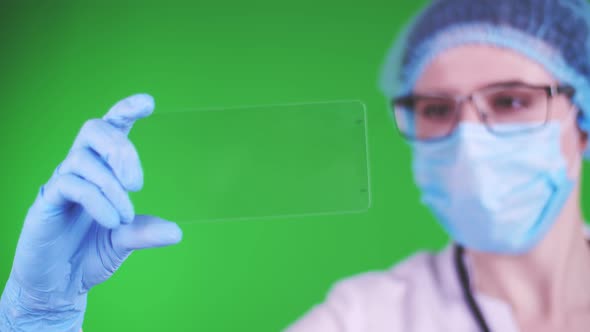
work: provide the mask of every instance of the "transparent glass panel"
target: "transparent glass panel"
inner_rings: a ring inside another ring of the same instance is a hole
[[[329,214],[355,213],[367,211],[371,201],[367,147],[366,110],[363,103],[356,101],[336,101],[330,102],[239,107],[226,109],[192,110],[173,111],[159,110],[151,116],[137,122],[130,135],[140,155],[144,171],[144,187],[140,192],[131,194],[138,213],[158,215],[166,219],[182,223],[205,221],[238,220]]]

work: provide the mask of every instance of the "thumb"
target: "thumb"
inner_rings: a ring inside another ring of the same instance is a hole
[[[155,105],[153,97],[147,94],[137,94],[126,98],[116,103],[107,113],[103,118],[106,121],[112,125],[120,129],[124,134],[128,134],[136,120],[147,117],[154,111]]]
[[[113,248],[119,255],[119,257],[124,257],[134,250],[139,249],[167,246],[178,243],[182,238],[182,232],[177,224],[154,216],[142,215],[137,215],[134,221],[130,224],[122,225],[113,231],[111,237]]]

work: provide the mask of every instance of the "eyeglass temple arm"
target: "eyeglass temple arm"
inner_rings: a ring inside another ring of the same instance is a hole
[[[575,94],[575,90],[572,86],[568,85],[557,85],[559,86],[555,86],[549,87],[548,91],[550,96],[555,96],[559,94],[564,94],[567,96],[571,98]]]

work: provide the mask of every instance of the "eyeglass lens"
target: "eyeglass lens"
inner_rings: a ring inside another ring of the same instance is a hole
[[[472,101],[482,120],[492,131],[499,133],[512,133],[520,128],[512,124],[523,124],[535,126],[541,126],[546,122],[549,111],[549,97],[545,89],[523,86],[512,86],[510,87],[492,87],[480,90],[472,94]],[[419,139],[432,139],[439,138],[450,135],[461,119],[461,112],[465,111],[462,105],[469,99],[458,99],[449,97],[429,96],[413,96],[409,102],[395,104],[395,116],[398,127],[405,135]]]

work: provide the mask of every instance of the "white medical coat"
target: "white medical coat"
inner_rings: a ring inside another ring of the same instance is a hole
[[[302,318],[287,329],[287,332],[429,332],[443,331],[464,332],[476,332],[480,331],[464,299],[453,258],[453,247],[449,245],[439,253],[418,253],[389,270],[385,271],[366,273],[338,282],[329,293],[325,302],[316,306]],[[517,332],[518,328],[509,305],[497,299],[474,292],[474,296],[482,311],[487,323],[492,331]]]

